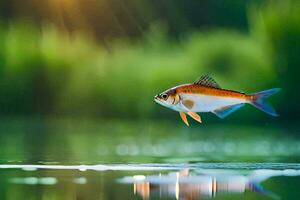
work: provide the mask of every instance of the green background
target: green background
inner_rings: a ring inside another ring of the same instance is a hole
[[[166,89],[179,84],[192,82],[204,74],[210,74],[224,88],[250,93],[279,86],[282,90],[272,101],[281,116],[280,121],[295,120],[299,118],[300,109],[298,105],[300,97],[297,91],[298,87],[300,34],[300,8],[298,0],[276,1],[185,1],[180,0],[166,1],[130,0],[126,1],[108,0],[90,1],[47,1],[39,2],[27,0],[28,1],[1,1],[0,6],[0,101],[1,115],[55,115],[72,116],[76,115],[105,118],[174,118],[174,113],[166,110],[153,103],[153,96]],[[238,112],[227,120],[239,120],[247,122],[251,119],[257,121],[270,118],[252,108],[242,108],[248,112]]]
[[[238,175],[240,171],[238,163],[254,163],[256,169],[270,168],[273,163],[281,162],[280,167],[273,167],[277,170],[291,170],[289,163],[300,162],[299,120],[300,116],[299,74],[300,70],[300,0],[294,0],[111,0],[0,0],[0,195],[0,199],[108,199],[141,199],[140,195],[133,195],[132,185],[120,185],[116,181],[124,176],[166,173],[166,171],[85,171],[73,170],[7,169],[7,165],[39,164],[45,166],[54,165],[134,164],[139,163],[175,165],[195,164],[196,170],[201,172],[201,163],[232,163],[232,171]],[[203,124],[190,120],[191,127],[186,127],[176,112],[158,105],[153,99],[155,95],[173,86],[194,81],[203,74],[210,74],[222,88],[252,93],[272,88],[283,88],[269,100],[280,116],[276,118],[267,115],[252,106],[246,106],[222,120],[210,113],[201,113]],[[261,185],[284,199],[299,199],[299,177],[281,177],[269,178]],[[217,195],[215,199],[269,199],[271,198],[253,190],[246,190],[246,193]],[[212,178],[220,172],[212,167]],[[87,183],[82,184],[75,181],[87,179]],[[25,183],[31,177],[36,183]],[[42,180],[57,180],[49,183]]]

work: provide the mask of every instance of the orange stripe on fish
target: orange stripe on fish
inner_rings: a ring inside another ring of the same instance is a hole
[[[186,85],[178,86],[179,87],[175,90],[179,93],[194,94],[202,94],[216,96],[229,97],[245,99],[250,99],[253,97],[250,95],[246,95],[246,94],[231,90],[227,90],[219,88],[215,88],[203,85],[195,84],[190,84]]]

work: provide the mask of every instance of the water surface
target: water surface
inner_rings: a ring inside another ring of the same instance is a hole
[[[0,162],[0,199],[7,199],[38,199],[209,199],[299,199],[300,175],[300,139],[298,135],[299,128],[293,123],[282,125],[267,124],[251,125],[225,124],[204,125],[192,124],[191,128],[186,128],[184,125],[166,121],[107,121],[79,119],[34,119],[3,119],[0,123],[0,149],[1,153]]]

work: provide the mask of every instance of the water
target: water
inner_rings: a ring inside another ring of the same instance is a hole
[[[189,128],[173,122],[163,121],[159,122],[151,121],[108,121],[80,119],[33,118],[31,119],[2,119],[0,125],[0,199],[57,199],[205,199],[300,199],[300,173],[300,139],[298,135],[299,129],[295,123],[280,125],[269,124],[253,125],[221,124],[204,125],[194,124]]]

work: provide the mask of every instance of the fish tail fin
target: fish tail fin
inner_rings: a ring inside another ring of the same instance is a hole
[[[253,105],[253,106],[270,115],[275,117],[279,116],[276,112],[274,108],[267,102],[267,98],[274,94],[275,94],[281,90],[280,88],[274,88],[272,89],[271,89],[256,93],[252,94],[252,99],[249,103]]]

